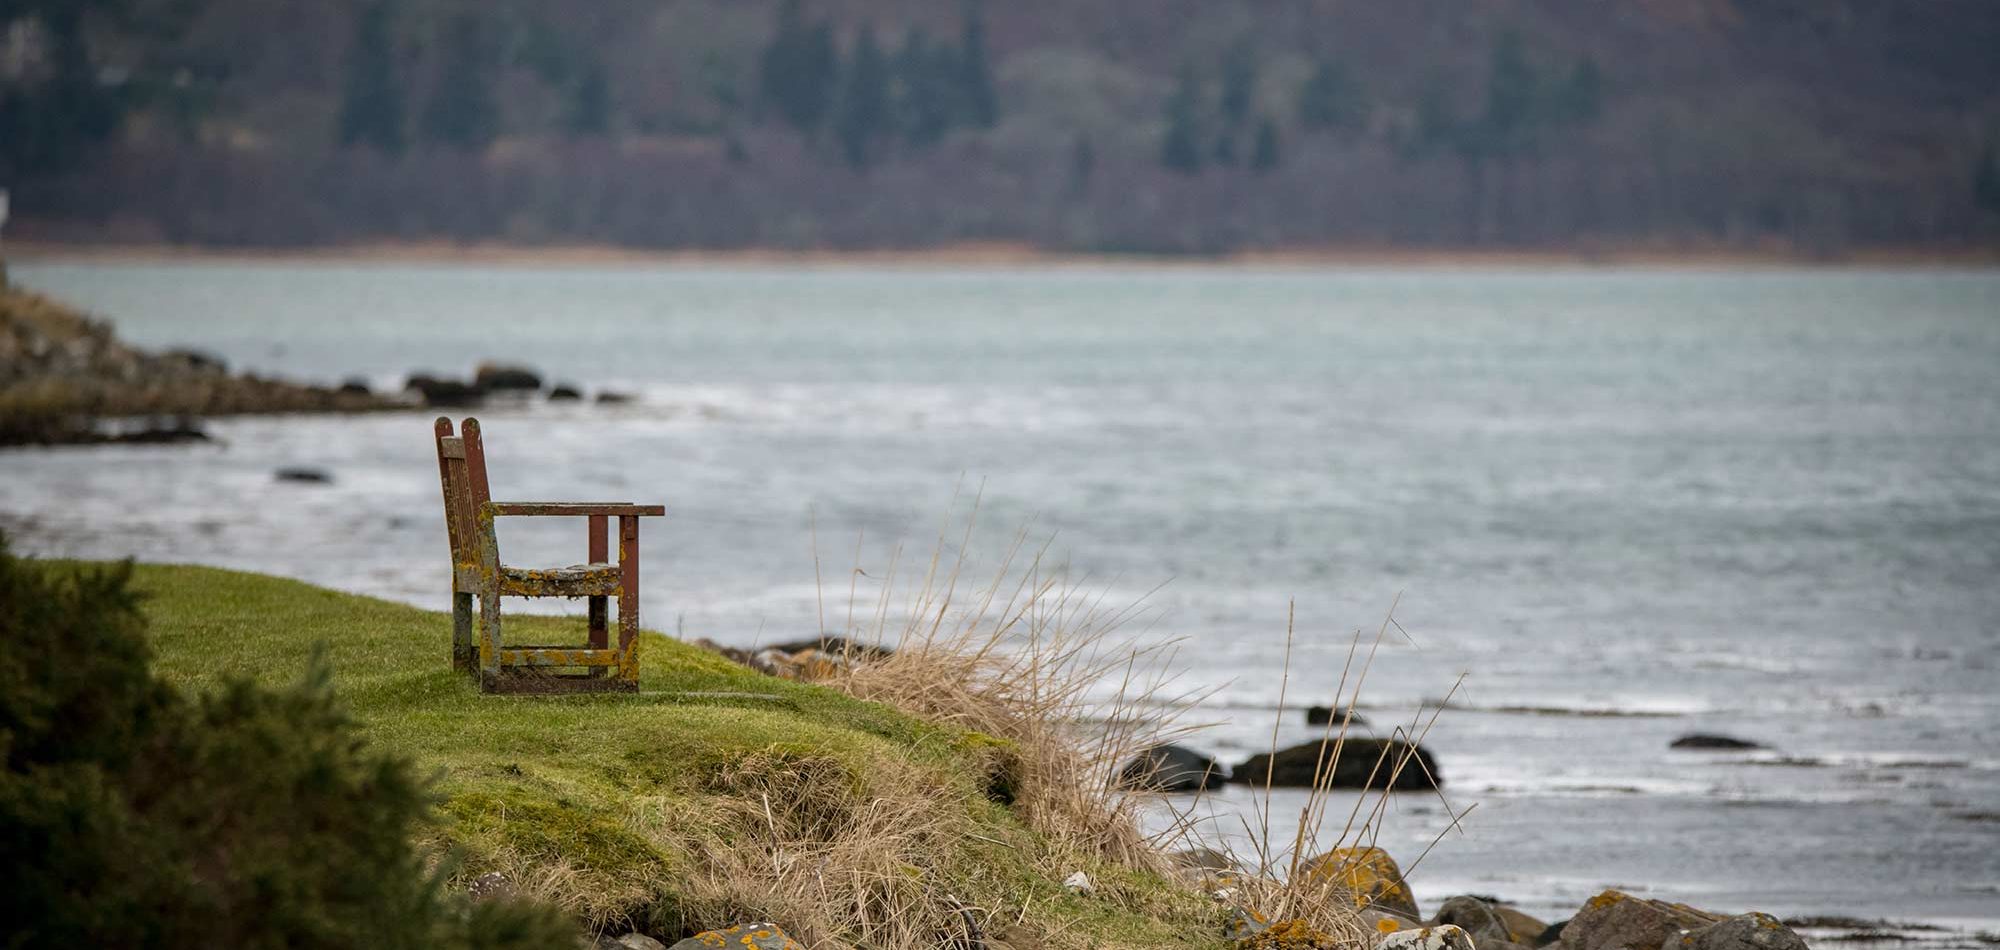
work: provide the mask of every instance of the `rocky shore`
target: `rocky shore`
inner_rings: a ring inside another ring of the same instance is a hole
[[[109,322],[92,318],[36,293],[0,288],[0,446],[143,442],[197,441],[205,438],[199,420],[215,416],[272,413],[364,412],[408,407],[409,401],[369,392],[365,386],[328,387],[307,385],[245,373],[233,374],[221,359],[196,351],[148,352],[119,341]]]

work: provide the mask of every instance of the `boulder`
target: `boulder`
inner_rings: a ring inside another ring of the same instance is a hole
[[[474,371],[474,385],[485,390],[496,391],[535,391],[542,388],[542,376],[533,369],[525,366],[487,362],[479,365]]]
[[[1560,939],[1564,950],[1659,950],[1669,937],[1678,937],[1684,931],[1706,928],[1722,919],[1685,905],[1637,898],[1615,890],[1607,890],[1589,899],[1563,928]]]
[[[675,943],[669,950],[710,950],[714,948],[744,948],[748,950],[807,950],[804,946],[791,938],[775,924],[766,922],[740,925],[721,930],[703,932]]]
[[[1483,950],[1493,943],[1507,943],[1533,946],[1548,929],[1548,924],[1490,897],[1477,895],[1462,895],[1446,899],[1439,907],[1434,918],[1435,922],[1453,924],[1467,931]]]
[[[372,395],[372,388],[367,379],[360,377],[351,377],[343,381],[341,385],[337,388],[337,392],[344,394],[357,395]]]
[[[1351,726],[1365,726],[1369,723],[1360,713],[1350,711],[1345,707],[1323,706],[1311,706],[1306,709],[1306,720],[1308,725],[1321,726],[1332,724],[1336,725],[1344,721]]]
[[[1490,942],[1513,942],[1515,939],[1505,921],[1497,912],[1494,905],[1477,897],[1460,895],[1448,898],[1439,906],[1433,919],[1436,923],[1453,925],[1462,929],[1483,948]]]
[[[1534,947],[1544,947],[1558,942],[1561,938],[1562,931],[1569,921],[1565,920],[1552,923],[1539,935],[1531,942]]]
[[[1356,908],[1388,911],[1414,920],[1421,917],[1412,892],[1402,877],[1396,862],[1383,849],[1371,847],[1337,848],[1308,861],[1302,870],[1310,883],[1334,885],[1350,894]]]
[[[1377,950],[1475,950],[1475,944],[1469,935],[1459,927],[1447,924],[1396,931],[1383,936],[1376,946]]]
[[[1270,784],[1280,787],[1312,787],[1323,757],[1331,766],[1322,780],[1328,787],[1348,789],[1430,790],[1442,785],[1442,776],[1431,753],[1421,747],[1403,741],[1349,736],[1344,739],[1315,740],[1271,754],[1258,753],[1233,769],[1229,781],[1254,785],[1265,784],[1268,768]]]
[[[477,405],[487,393],[483,387],[457,380],[418,373],[408,377],[404,387],[406,391],[417,391],[422,397],[425,405],[433,407],[468,407]]]
[[[1807,944],[1801,937],[1776,918],[1765,913],[1750,913],[1729,918],[1704,928],[1669,936],[1662,944],[1664,950],[1807,950]]]
[[[574,385],[565,383],[558,383],[552,389],[547,398],[551,401],[575,401],[581,399],[581,390]]]
[[[1159,745],[1144,750],[1127,762],[1119,772],[1118,782],[1121,788],[1163,792],[1190,792],[1216,788],[1225,783],[1220,764],[1210,757],[1176,745]]]
[[[632,931],[610,942],[609,947],[619,950],[667,950],[666,945],[655,939]]]

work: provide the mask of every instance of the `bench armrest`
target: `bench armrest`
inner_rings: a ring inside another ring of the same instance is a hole
[[[620,502],[596,503],[487,502],[485,507],[495,516],[661,516],[665,514],[663,505],[651,505]]]

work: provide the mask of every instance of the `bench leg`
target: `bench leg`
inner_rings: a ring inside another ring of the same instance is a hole
[[[588,597],[588,646],[593,649],[605,649],[608,645],[608,598],[602,595]],[[602,515],[591,515],[589,519],[589,542],[588,559],[591,564],[608,562],[607,517]],[[593,668],[590,672],[592,676],[602,676],[608,671],[603,668]]]
[[[452,663],[454,671],[471,672],[476,666],[476,650],[474,638],[473,594],[455,591],[453,595],[453,626]]]
[[[496,592],[480,594],[480,608],[478,636],[478,657],[482,689],[491,693],[497,688],[500,670],[501,631],[500,598]]]
[[[621,582],[619,593],[619,656],[618,677],[635,689],[638,681],[638,636],[639,628],[638,605],[639,549],[638,542],[638,518],[634,516],[620,516],[620,560]]]

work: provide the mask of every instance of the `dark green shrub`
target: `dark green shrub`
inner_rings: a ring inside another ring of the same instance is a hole
[[[154,677],[129,567],[66,569],[13,558],[0,537],[0,818],[0,916],[9,926],[5,946],[541,948],[575,945],[576,929],[549,908],[506,900],[472,903],[447,890],[412,841],[412,833],[432,818],[433,796],[407,761],[369,750],[335,698],[328,664],[316,658],[302,682],[278,691],[240,680],[199,698],[185,697]]]

